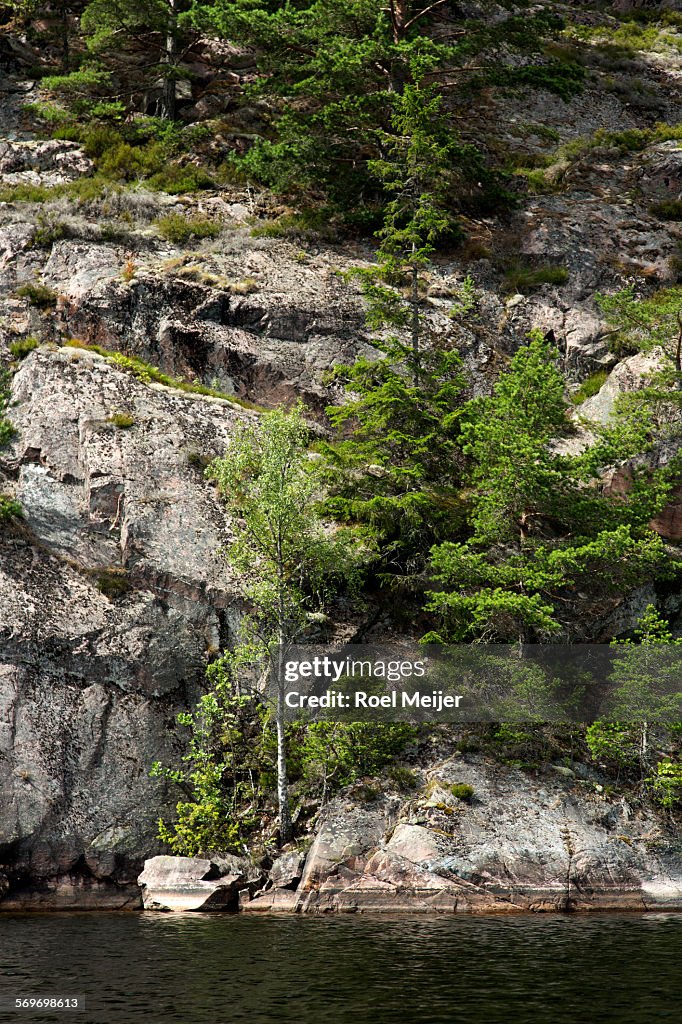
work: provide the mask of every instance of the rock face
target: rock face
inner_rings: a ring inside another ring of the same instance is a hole
[[[346,796],[329,803],[308,856],[296,901],[285,907],[272,904],[272,892],[262,893],[246,909],[289,909],[301,912],[379,912],[388,911],[485,912],[682,909],[682,843],[679,836],[650,811],[631,807],[624,798],[608,798],[582,765],[551,768],[541,777],[531,779],[519,770],[501,767],[474,756],[451,759],[428,770],[428,781],[421,794],[406,803],[390,796],[360,808]],[[453,798],[450,788],[455,781],[473,787],[471,802]]]
[[[19,184],[39,184],[45,186],[60,185],[92,172],[93,165],[75,142],[51,140],[43,142],[27,141],[0,142],[0,182],[6,185]]]
[[[218,548],[229,536],[217,496],[202,478],[201,461],[225,448],[233,423],[248,414],[228,403],[143,384],[93,354],[71,349],[32,352],[15,376],[12,418],[19,431],[11,447],[2,453],[3,488],[21,498],[25,520],[0,538],[0,870],[10,881],[2,906],[140,904],[135,880],[144,858],[157,849],[156,820],[169,804],[163,785],[148,777],[152,761],[178,758],[173,728],[175,714],[197,700],[208,652],[227,642],[238,613]],[[132,422],[119,428],[109,418],[118,413]]]
[[[190,395],[137,378],[98,354],[63,344],[72,338],[144,360],[171,375],[197,380],[267,407],[303,396],[317,416],[339,394],[324,381],[334,365],[377,355],[358,287],[343,272],[374,260],[372,245],[296,234],[262,220],[282,214],[274,199],[234,187],[181,197],[113,187],[94,197],[43,196],[40,204],[13,199],[0,203],[0,358],[9,361],[11,343],[34,335],[43,344],[13,369],[11,417],[18,435],[0,455],[0,491],[20,500],[25,518],[0,530],[0,908],[141,906],[138,872],[160,848],[154,836],[173,796],[148,775],[153,760],[176,761],[181,753],[172,723],[199,696],[207,658],[229,643],[241,612],[220,550],[231,538],[218,499],[201,474],[206,461],[224,450],[235,424],[251,413],[230,402]],[[519,204],[512,214],[469,222],[464,247],[441,255],[425,277],[423,315],[428,335],[460,350],[477,392],[483,392],[534,327],[555,343],[571,385],[600,368],[614,369],[599,393],[577,411],[603,424],[620,392],[637,387],[652,365],[641,355],[618,362],[593,293],[632,285],[644,295],[678,280],[681,225],[661,219],[652,203],[679,198],[682,149],[677,139],[628,150],[593,144],[595,131],[619,132],[678,120],[682,63],[679,53],[652,51],[630,71],[590,69],[584,93],[568,101],[543,90],[491,96],[480,134],[514,154],[544,158],[563,143],[583,139],[590,143],[575,160],[557,156],[536,196],[518,179]],[[143,876],[147,903],[183,905],[238,906],[247,911],[486,910],[680,906],[680,852],[674,836],[654,813],[611,798],[567,769],[536,777],[471,758],[454,765],[430,765],[423,794],[408,801],[391,791],[369,805],[351,791],[334,800],[321,814],[305,861],[298,850],[276,860],[264,890],[260,876],[224,857],[183,866],[153,857]],[[0,38],[0,186],[57,186],[91,173],[93,165],[75,143],[32,139],[22,107],[40,88],[3,70],[34,59],[17,39]],[[214,239],[170,241],[162,222],[168,216],[210,218],[220,230]],[[655,593],[642,587],[604,633],[629,629]],[[184,117],[217,114],[230,95],[185,96]],[[655,523],[666,538],[682,539],[682,491]],[[472,310],[458,309],[463,281],[470,273],[476,293]],[[475,789],[471,804],[457,800],[448,787],[463,780]],[[229,66],[248,72],[255,55],[231,52]],[[464,4],[466,16],[480,17],[477,4]],[[613,1],[622,11],[643,4]]]
[[[238,910],[239,890],[245,882],[244,876],[237,874],[221,876],[216,865],[206,859],[165,856],[157,856],[146,861],[138,882],[142,890],[142,901],[145,909],[177,912],[200,911],[204,912]]]

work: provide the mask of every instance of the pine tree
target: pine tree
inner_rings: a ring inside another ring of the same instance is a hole
[[[426,607],[440,617],[441,627],[430,639],[463,641],[468,639],[536,641],[560,635],[581,621],[581,610],[597,599],[613,598],[651,577],[673,575],[677,567],[648,523],[665,504],[675,469],[634,470],[628,495],[607,495],[600,486],[599,469],[609,464],[607,458],[623,457],[641,436],[615,423],[596,446],[584,455],[568,455],[557,452],[557,440],[570,434],[563,380],[549,345],[537,334],[514,357],[507,372],[500,377],[491,396],[472,400],[462,412],[463,449],[470,461],[468,475],[473,535],[464,543],[447,542],[434,548],[431,556],[434,590]]]

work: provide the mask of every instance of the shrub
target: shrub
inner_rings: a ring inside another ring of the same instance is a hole
[[[150,188],[157,191],[163,191],[173,195],[195,192],[215,187],[215,181],[203,168],[192,165],[182,166],[175,164],[165,164],[163,168],[151,176],[145,183]]]
[[[665,759],[657,764],[656,773],[649,781],[653,783],[654,797],[662,806],[670,810],[678,803],[682,801],[682,763]]]
[[[7,186],[0,189],[0,202],[22,202],[41,203],[47,201],[54,194],[52,189],[45,186],[26,183],[19,183],[19,184]]]
[[[9,344],[9,351],[14,359],[19,360],[24,358],[40,344],[39,340],[32,336],[28,337]]]
[[[333,241],[338,240],[338,228],[331,219],[329,211],[318,209],[283,215],[274,220],[269,220],[254,226],[251,231],[252,237],[257,237],[280,239],[301,242],[315,242],[320,240]]]
[[[560,286],[566,283],[569,277],[568,269],[561,266],[548,265],[535,269],[516,267],[511,269],[505,274],[504,283],[505,290],[511,292],[528,293],[545,284]]]
[[[72,232],[70,227],[65,221],[53,221],[40,214],[37,218],[37,227],[34,235],[33,242],[37,247],[49,249],[57,241],[67,238],[72,237]]]
[[[654,204],[650,207],[650,211],[653,215],[658,217],[663,220],[674,221],[682,221],[682,200],[677,199],[667,200]]]
[[[462,783],[457,783],[450,785],[449,789],[453,796],[464,802],[471,802],[475,791],[471,785]]]
[[[403,766],[397,765],[393,765],[388,771],[388,777],[400,790],[407,791],[413,790],[417,788],[418,782],[417,777],[413,771]]]
[[[57,302],[57,295],[52,289],[45,285],[41,284],[26,284],[17,289],[16,294],[20,297],[26,299],[38,309],[47,310],[55,307]]]
[[[578,405],[598,393],[608,377],[608,371],[604,370],[600,370],[588,377],[573,394],[571,398],[574,405]]]
[[[23,510],[20,503],[15,499],[7,495],[0,494],[0,524],[16,518],[21,518],[23,515]]]
[[[127,572],[124,568],[112,567],[100,571],[97,576],[96,583],[98,590],[106,597],[111,600],[123,595],[129,590],[130,584],[128,578]]]
[[[192,239],[196,240],[216,237],[221,233],[223,226],[221,222],[196,216],[192,217],[186,217],[181,214],[172,213],[156,221],[156,226],[163,238],[174,243],[183,243]]]
[[[121,413],[115,413],[110,416],[108,420],[111,423],[116,427],[120,429],[126,429],[132,427],[135,423],[135,419],[127,413],[119,412]]]

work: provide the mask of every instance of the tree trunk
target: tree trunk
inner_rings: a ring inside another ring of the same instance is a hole
[[[178,53],[178,47],[176,9],[177,0],[169,0],[169,19],[166,33],[165,50],[163,61],[165,68],[161,104],[161,117],[168,120],[176,120],[176,90],[175,69]]]
[[[62,68],[64,73],[70,72],[70,56],[69,33],[69,23],[67,2],[64,0],[61,6],[61,22],[62,44]]]
[[[288,791],[288,782],[286,756],[285,718],[284,714],[285,706],[284,665],[284,637],[280,632],[280,640],[278,652],[277,705],[276,721],[277,741],[277,780],[280,834],[280,842],[283,846],[291,838],[292,828]]]
[[[649,766],[648,763],[649,758],[648,753],[648,739],[649,727],[647,721],[643,721],[641,727],[640,761],[641,762],[642,776],[644,777],[648,771]]]
[[[412,309],[411,332],[411,339],[414,362],[414,370],[413,377],[415,386],[419,386],[420,376],[420,332],[418,280],[418,267],[415,262],[411,267],[412,279],[411,302]],[[415,248],[413,243],[413,253]]]

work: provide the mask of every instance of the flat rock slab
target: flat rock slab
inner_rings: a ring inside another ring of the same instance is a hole
[[[209,859],[159,856],[145,860],[144,869],[137,882],[142,888],[144,909],[176,912],[203,911],[224,911],[237,910],[239,901],[239,883],[244,880],[242,875],[229,875],[217,878],[218,869]]]

